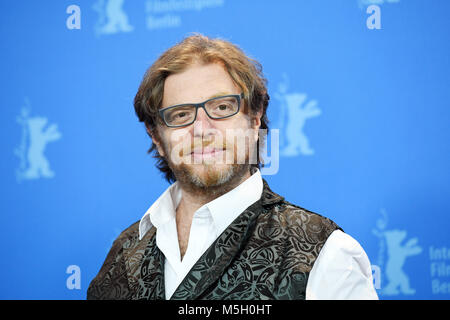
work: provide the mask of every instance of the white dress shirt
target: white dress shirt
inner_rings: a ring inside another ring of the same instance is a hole
[[[173,183],[153,204],[147,211],[142,218],[139,225],[139,234],[140,240],[152,226],[156,226],[156,244],[165,257],[164,272],[166,300],[170,298],[195,263],[228,226],[246,209],[261,197],[263,189],[262,177],[258,169],[253,175],[232,190],[199,208],[194,214],[189,235],[188,246],[182,261],[180,252],[176,224],[176,209],[182,197],[182,191],[177,182]],[[368,257],[357,241],[342,231],[336,230],[328,238],[318,256],[309,275],[306,290],[306,299],[378,299],[373,283],[371,267]]]

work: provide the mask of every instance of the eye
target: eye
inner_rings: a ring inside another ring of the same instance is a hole
[[[188,110],[184,109],[186,110],[170,110],[172,111],[168,113],[166,119],[168,119],[168,121],[178,124],[188,120],[192,117],[193,117],[192,110]]]
[[[170,115],[170,119],[175,120],[179,120],[188,117],[190,117],[190,112],[185,110],[183,111],[179,110],[181,111],[176,111],[171,113]]]
[[[181,118],[186,116],[188,114],[185,112],[180,112],[174,115],[174,117],[176,117]]]
[[[224,104],[222,104],[218,106],[218,109],[222,111],[228,110],[227,109],[231,106]]]

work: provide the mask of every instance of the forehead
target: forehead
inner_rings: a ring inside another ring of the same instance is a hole
[[[240,90],[228,73],[221,64],[215,63],[205,64],[195,63],[179,73],[173,74],[167,77],[164,84],[164,93],[163,97],[162,108],[176,104],[187,103],[198,103],[218,95],[235,94],[239,94]]]

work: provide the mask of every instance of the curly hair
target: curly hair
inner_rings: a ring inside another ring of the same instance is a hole
[[[250,113],[262,112],[260,129],[269,129],[266,113],[270,97],[267,92],[267,81],[263,75],[261,63],[249,57],[237,46],[228,41],[217,38],[212,38],[199,34],[195,34],[185,38],[180,42],[167,50],[154,62],[146,72],[140,85],[134,100],[134,108],[140,122],[144,122],[150,137],[149,130],[155,138],[159,139],[156,127],[164,125],[158,113],[162,103],[165,79],[170,75],[182,72],[196,61],[206,64],[211,63],[218,63],[222,65],[235,83],[244,93],[244,105],[249,106]],[[154,152],[153,156],[157,161],[156,167],[162,172],[169,183],[177,181],[165,158],[160,155],[153,140],[148,153]],[[259,168],[264,165],[258,145],[264,145],[265,136],[259,136],[257,146],[257,163],[251,166]]]

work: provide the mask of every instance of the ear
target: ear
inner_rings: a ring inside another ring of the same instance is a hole
[[[251,128],[255,130],[255,135],[254,140],[255,138],[255,142],[258,141],[259,133],[259,129],[261,125],[261,123],[262,111],[259,111],[254,114],[253,114],[251,122]]]
[[[262,112],[260,109],[259,111],[255,113],[252,117],[252,122],[251,124],[252,128],[257,129],[259,129],[261,125],[261,122]]]
[[[156,127],[152,129],[146,124],[146,130],[147,132],[150,136],[152,140],[155,144],[157,148],[159,155],[162,155],[160,156],[165,157],[164,149],[162,147],[162,141],[161,143],[159,132],[158,134],[157,129]]]

